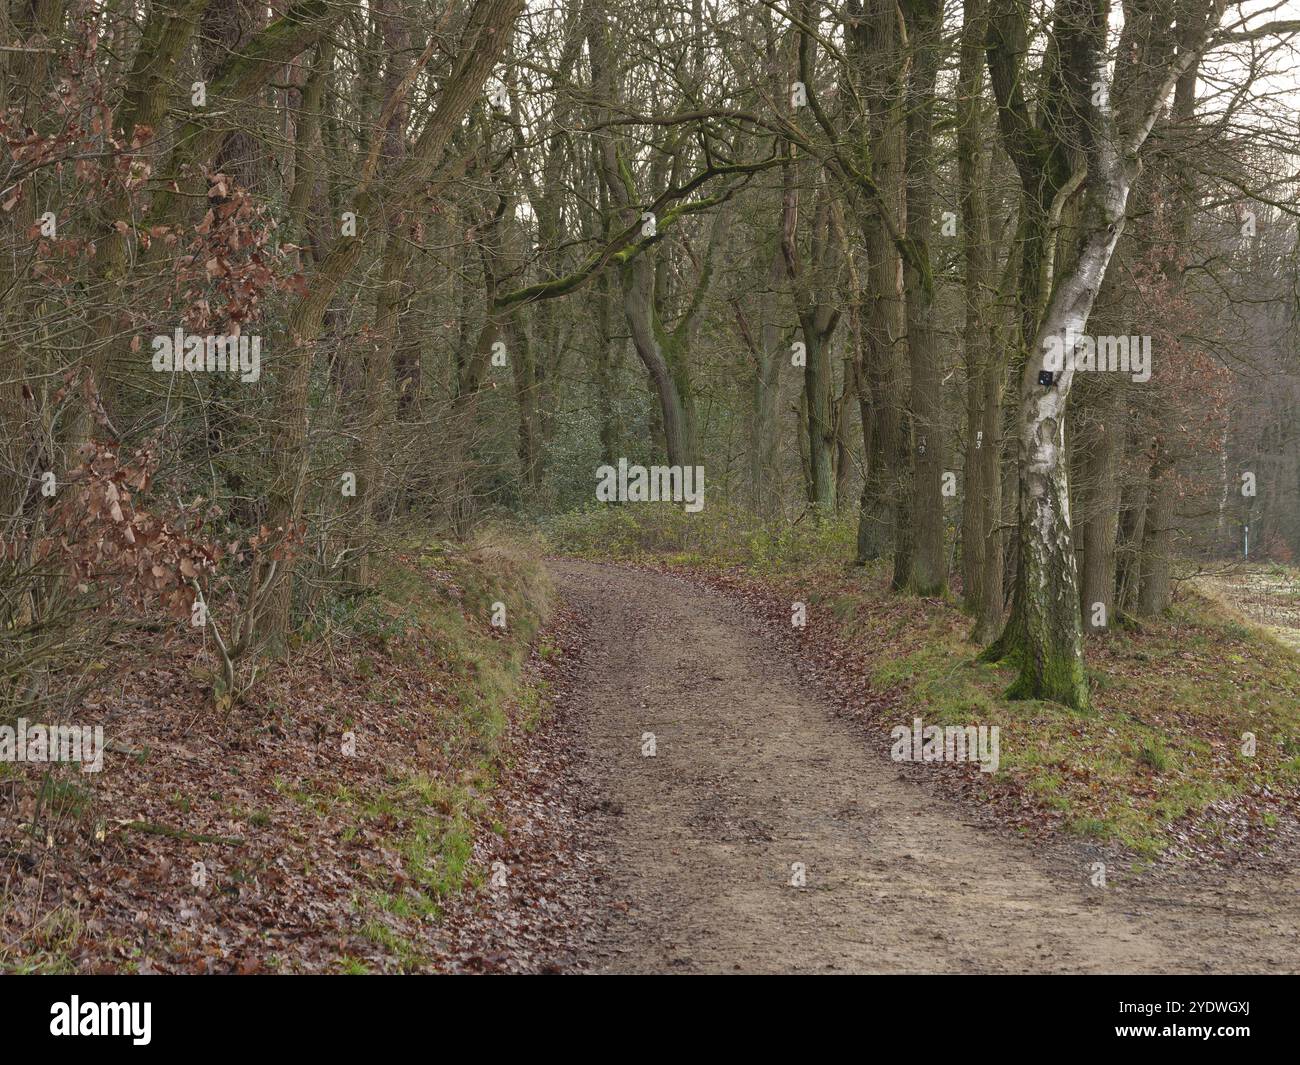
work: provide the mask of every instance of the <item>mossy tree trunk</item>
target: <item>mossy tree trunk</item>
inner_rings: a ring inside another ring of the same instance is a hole
[[[999,642],[1000,653],[1015,653],[1021,670],[1012,694],[1056,700],[1083,711],[1090,706],[1083,656],[1077,570],[1070,526],[1069,473],[1065,441],[1065,412],[1075,372],[1069,364],[1040,380],[1049,343],[1068,353],[1084,331],[1124,224],[1128,194],[1138,171],[1138,155],[1168,95],[1191,65],[1221,16],[1222,0],[1193,0],[1143,11],[1145,18],[1126,21],[1117,52],[1136,59],[1110,70],[1105,49],[1108,7],[1102,0],[1061,0],[1057,7],[1053,52],[1047,56],[1038,114],[1032,118],[1024,96],[1027,30],[1024,10],[1010,0],[997,0],[990,36],[989,60],[1004,141],[1021,174],[1026,200],[1047,207],[1038,232],[1043,253],[1038,274],[1043,307],[1021,374],[1018,428],[1020,566],[1016,612]],[[1086,169],[1076,255],[1067,268],[1060,268],[1053,246],[1064,200],[1082,181]],[[1051,180],[1052,197],[1044,196],[1044,177],[1059,173],[1063,163],[1076,172],[1072,180]]]

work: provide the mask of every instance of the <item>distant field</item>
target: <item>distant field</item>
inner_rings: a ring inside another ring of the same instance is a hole
[[[1270,564],[1236,566],[1229,572],[1198,577],[1198,582],[1208,593],[1221,599],[1253,621],[1263,626],[1289,647],[1300,653],[1300,569]]]

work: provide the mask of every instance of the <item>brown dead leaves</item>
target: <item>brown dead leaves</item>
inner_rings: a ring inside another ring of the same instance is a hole
[[[79,449],[80,464],[67,478],[50,513],[49,532],[35,544],[37,559],[57,559],[64,567],[69,580],[83,591],[105,580],[137,607],[156,605],[180,620],[190,616],[196,597],[196,584],[212,575],[225,550],[219,545],[210,545],[136,504],[136,495],[147,492],[159,460],[153,445],[146,445],[124,463],[112,445],[90,441]]]

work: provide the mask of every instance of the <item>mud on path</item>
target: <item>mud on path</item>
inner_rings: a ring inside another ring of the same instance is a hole
[[[582,967],[614,972],[1293,972],[1300,968],[1300,886],[1294,878],[1196,873],[1098,888],[1087,885],[1085,863],[978,828],[972,816],[905,780],[805,686],[737,603],[678,578],[623,567],[563,561],[550,564],[565,600],[591,622],[576,686],[579,784],[607,874],[608,914]],[[793,862],[804,864],[807,886],[791,886]],[[655,734],[655,757],[641,754],[645,732]]]

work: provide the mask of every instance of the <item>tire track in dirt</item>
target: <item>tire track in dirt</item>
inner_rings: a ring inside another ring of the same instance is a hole
[[[564,598],[591,621],[590,635],[578,677],[578,774],[607,871],[611,913],[585,964],[598,972],[1189,972],[1295,969],[1300,930],[1294,889],[1273,883],[1265,893],[1216,883],[1160,884],[1159,895],[1087,887],[1082,865],[1075,880],[1031,847],[978,828],[970,815],[907,782],[802,685],[788,663],[748,624],[741,605],[670,576],[608,565],[566,561],[551,563]],[[806,868],[806,887],[791,887],[793,862]],[[642,735],[655,734],[656,756],[642,755]]]

